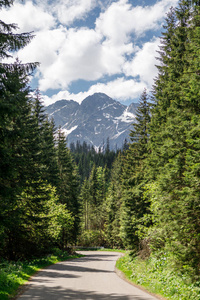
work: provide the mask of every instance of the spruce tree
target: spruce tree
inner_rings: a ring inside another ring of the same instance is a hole
[[[30,110],[29,101],[27,97],[29,93],[28,80],[28,76],[30,73],[37,65],[36,63],[23,65],[18,60],[13,64],[8,64],[0,63],[0,142],[0,155],[1,159],[0,164],[0,168],[2,171],[0,182],[2,183],[1,190],[2,195],[10,195],[15,192],[8,182],[12,177],[16,178],[20,175],[17,173],[20,168],[15,168],[15,166],[20,160],[16,158],[18,154],[14,148],[16,143],[20,144],[20,138],[24,133],[25,130],[24,125],[26,116],[29,114]],[[11,52],[12,52],[22,48],[28,44],[33,37],[30,33],[18,34],[12,32],[18,27],[14,24],[6,24],[4,21],[0,20],[0,59],[11,57]],[[13,1],[7,0],[2,0],[0,3],[0,10],[4,7],[10,7],[13,3]],[[20,151],[20,146],[18,146],[18,151]]]
[[[26,166],[26,161],[24,157],[24,152],[23,145],[26,134],[26,124],[30,116],[31,108],[27,97],[29,93],[29,88],[27,85],[27,77],[24,73],[20,64],[17,62],[12,66],[12,70],[4,70],[0,77],[1,84],[0,97],[0,117],[0,192],[0,196],[1,228],[4,228],[1,240],[3,242],[2,249],[7,250],[9,247],[9,254],[10,258],[14,258],[14,246],[16,242],[16,231],[20,223],[20,217],[21,213],[18,207],[18,195],[22,192],[26,182],[26,179],[24,174]],[[8,240],[9,246],[3,243]]]
[[[120,237],[120,224],[121,226],[120,219],[121,212],[122,198],[122,184],[121,180],[122,170],[122,154],[120,153],[119,152],[118,156],[114,162],[113,165],[111,172],[111,179],[109,184],[108,191],[106,197],[106,222],[105,226],[106,240],[107,245],[108,245],[112,248],[118,247],[117,248],[123,247],[123,245],[122,241]]]
[[[130,134],[130,137],[132,142],[129,147],[129,149],[125,154],[122,178],[122,201],[121,226],[120,230],[122,239],[125,247],[134,249],[138,249],[139,243],[138,230],[141,223],[143,215],[147,212],[148,204],[144,201],[143,197],[145,182],[146,182],[145,175],[145,166],[144,162],[147,156],[148,152],[148,125],[150,121],[150,110],[148,100],[148,96],[145,89],[140,98],[139,104],[137,109],[135,122],[133,124],[133,129]]]
[[[32,99],[32,116],[35,121],[34,121],[37,128],[39,141],[38,139],[37,145],[40,149],[40,153],[39,162],[42,168],[42,179],[48,181],[52,186],[56,186],[58,178],[58,169],[56,155],[56,146],[54,137],[56,133],[55,125],[53,120],[49,120],[46,113],[44,108],[39,90],[36,90]]]
[[[63,133],[59,129],[57,140],[57,152],[58,174],[57,192],[59,199],[60,203],[65,204],[67,209],[72,215],[74,219],[74,225],[73,230],[69,235],[63,227],[62,248],[64,248],[69,243],[76,243],[77,236],[79,229],[79,223],[80,219],[79,212],[78,189],[77,171],[74,167],[72,158],[69,150],[66,145],[66,139]]]
[[[91,197],[89,187],[89,180],[87,179],[85,179],[82,185],[80,195],[80,200],[81,212],[82,218],[81,216],[82,226],[82,231],[88,231],[90,228],[91,230],[91,225],[90,214],[92,213],[91,208]]]

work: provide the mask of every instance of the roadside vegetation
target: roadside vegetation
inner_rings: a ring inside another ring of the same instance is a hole
[[[178,270],[175,271],[173,265],[173,259],[172,254],[159,252],[145,260],[138,257],[132,258],[134,257],[128,251],[125,256],[121,257],[117,262],[116,266],[120,271],[124,273],[125,277],[136,285],[144,287],[148,291],[154,294],[160,295],[170,300],[200,300],[200,280],[192,284],[190,274],[185,273],[183,274]]]
[[[26,283],[31,276],[41,269],[53,264],[70,259],[81,257],[83,255],[76,254],[72,254],[72,255],[65,251],[62,251],[58,249],[54,249],[53,254],[47,256],[42,258],[38,258],[27,261],[20,261],[14,262],[3,260],[0,263],[0,299],[5,300],[12,299],[18,292],[20,287]]]

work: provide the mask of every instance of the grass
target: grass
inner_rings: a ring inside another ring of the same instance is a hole
[[[126,255],[120,258],[117,262],[116,266],[119,270],[123,272],[128,279],[134,283],[143,287],[150,292],[155,294],[160,295],[170,300],[200,300],[200,282],[192,283],[189,276],[181,274],[176,273],[171,266],[170,257],[164,254],[159,257],[151,257],[145,261],[138,258],[132,258],[127,252]]]
[[[115,252],[125,253],[128,251],[121,249],[115,249],[105,248],[101,248],[100,251],[104,251]]]
[[[0,300],[7,300],[13,298],[17,293],[19,287],[26,283],[31,276],[37,271],[50,265],[59,262],[69,259],[80,257],[83,256],[78,254],[74,255],[70,255],[66,252],[58,250],[53,255],[49,255],[46,257],[38,259],[33,259],[35,260],[20,262],[22,261],[15,262],[1,261],[0,264]]]

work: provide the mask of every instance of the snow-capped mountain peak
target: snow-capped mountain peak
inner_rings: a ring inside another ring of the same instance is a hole
[[[137,107],[137,103],[133,103],[128,107],[102,93],[96,93],[86,98],[79,104],[71,99],[70,101],[64,100],[60,100],[53,104],[46,107],[46,111],[49,116],[54,118],[55,124],[58,128],[60,125],[68,141],[68,145],[72,142],[76,143],[78,139],[81,143],[84,141],[92,145],[96,148],[102,147],[103,143],[109,138],[111,148],[120,148],[123,144],[125,139],[129,139],[129,133],[132,128],[132,124],[135,118],[135,112]]]

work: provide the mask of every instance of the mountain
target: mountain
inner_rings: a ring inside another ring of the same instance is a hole
[[[84,141],[88,144],[95,146],[97,148],[102,147],[109,137],[110,148],[115,149],[116,147],[121,148],[124,142],[124,140],[129,138],[129,133],[132,128],[132,124],[135,118],[135,114],[137,107],[137,103],[131,103],[128,107],[102,93],[96,93],[84,99],[81,104],[79,104],[72,100],[60,100],[53,104],[46,107],[46,111],[50,118],[53,117],[55,122],[56,127],[62,126],[61,127],[67,138],[69,144],[78,140],[82,143]]]

